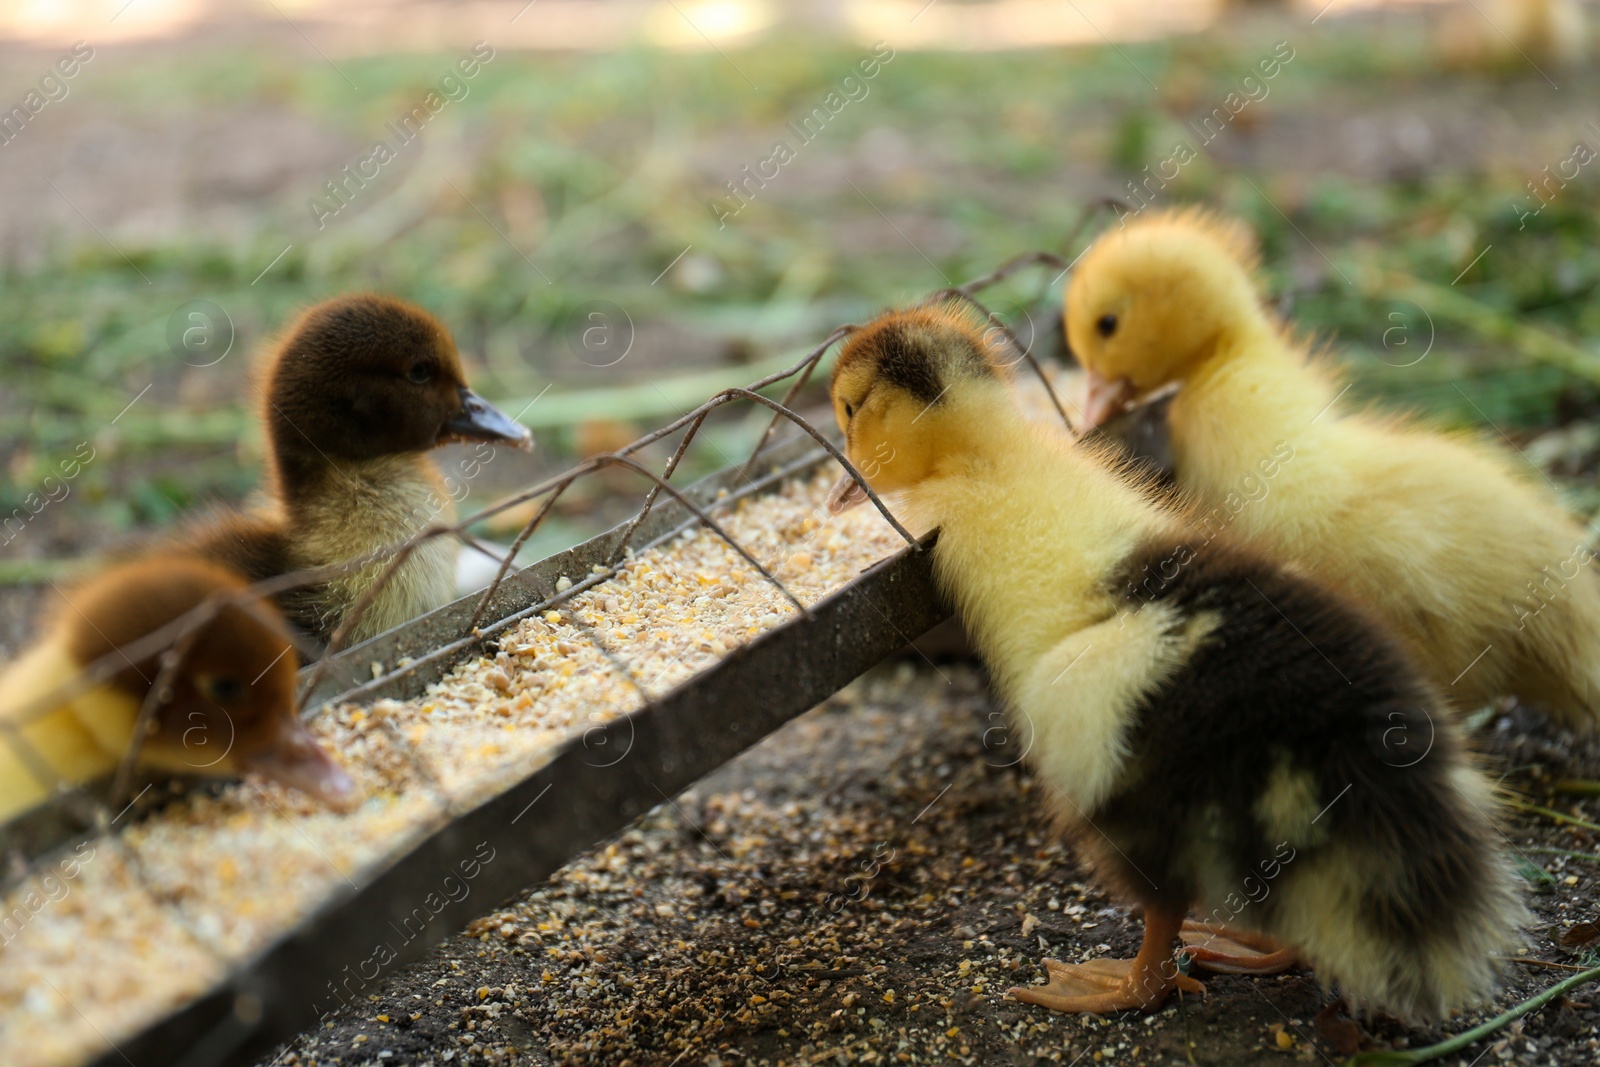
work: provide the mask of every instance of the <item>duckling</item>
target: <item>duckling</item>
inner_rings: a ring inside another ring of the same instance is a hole
[[[1168,411],[1172,454],[1178,485],[1209,509],[1204,523],[1273,557],[1303,567],[1311,576],[1377,612],[1409,646],[1416,662],[1458,708],[1472,708],[1509,693],[1541,706],[1563,725],[1593,731],[1600,716],[1600,587],[1585,534],[1528,464],[1470,436],[1439,433],[1417,421],[1356,411],[1342,401],[1346,385],[1267,311],[1253,282],[1254,246],[1247,231],[1199,211],[1185,210],[1143,218],[1101,238],[1079,263],[1065,293],[1068,342],[1090,380],[1086,420],[1091,426],[1136,397],[1174,382],[1182,384]]]
[[[269,447],[266,504],[246,513],[224,513],[194,525],[180,537],[180,543],[256,581],[288,572],[350,562],[403,541],[432,524],[452,522],[455,508],[428,451],[450,442],[484,441],[531,449],[531,433],[469,389],[454,342],[444,326],[422,309],[387,296],[363,294],[337,298],[311,307],[298,318],[266,362],[261,412]],[[448,538],[436,538],[418,547],[373,601],[349,635],[351,643],[376,635],[454,599],[456,544]],[[326,641],[389,565],[381,558],[357,570],[278,597],[284,612],[303,631]]]
[[[1587,20],[1581,0],[1479,0],[1469,5],[1457,5],[1442,12],[1437,33],[1441,54],[1447,66],[1477,71],[1487,68],[1528,73],[1530,63],[1537,71],[1542,64],[1568,69],[1582,65],[1590,50]]]
[[[1134,960],[1046,961],[1049,984],[1010,991],[1019,1000],[1071,1013],[1157,1008],[1175,988],[1202,991],[1172,963],[1185,915],[1196,905],[1249,941],[1295,949],[1354,1006],[1424,1020],[1479,1001],[1494,988],[1494,957],[1513,948],[1526,917],[1490,818],[1491,786],[1469,763],[1440,699],[1381,628],[1337,595],[1220,538],[1202,546],[1176,513],[1157,506],[1102,449],[1020,416],[1000,358],[978,325],[949,308],[890,312],[852,335],[841,350],[829,388],[850,459],[878,493],[889,494],[913,529],[939,529],[931,557],[937,580],[957,607],[1023,740],[1045,801],[1111,885],[1143,906],[1144,940]],[[858,496],[841,485],[830,499],[841,509]]]
[[[105,681],[74,693],[72,683],[86,667],[175,621],[214,597],[240,594],[247,586],[239,576],[194,556],[154,555],[115,565],[67,594],[39,641],[0,673],[0,821],[44,800],[60,782],[85,782],[115,771],[131,743],[140,709],[161,668],[159,653],[132,660]],[[171,680],[171,698],[155,708],[151,731],[139,746],[138,761],[143,767],[186,774],[225,776],[254,772],[295,787],[338,809],[350,806],[358,792],[352,778],[318,745],[296,714],[296,662],[283,620],[269,602],[227,603],[196,632]]]

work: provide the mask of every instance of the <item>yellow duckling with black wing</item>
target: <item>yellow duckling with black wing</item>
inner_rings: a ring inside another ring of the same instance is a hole
[[[1496,983],[1495,957],[1515,948],[1526,916],[1491,822],[1490,786],[1469,764],[1441,700],[1383,629],[1349,602],[1252,554],[1217,541],[1197,549],[1182,518],[1154,505],[1104,453],[1020,417],[1004,372],[980,325],[949,309],[915,309],[886,314],[847,339],[832,377],[832,398],[852,462],[920,528],[938,528],[933,567],[985,659],[1038,777],[1046,809],[1077,837],[1106,881],[1144,907],[1144,937],[1136,958],[1071,965],[1046,960],[1049,983],[1012,990],[1019,999],[1070,1013],[1157,1008],[1175,988],[1200,989],[1174,964],[1174,949],[1191,908],[1225,919],[1242,944],[1288,945],[1353,1005],[1415,1019],[1435,1018],[1486,998]],[[841,485],[834,506],[848,507],[858,495]],[[1412,756],[1431,737],[1425,759]]]

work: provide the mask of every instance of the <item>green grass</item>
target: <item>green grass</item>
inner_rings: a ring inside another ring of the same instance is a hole
[[[244,236],[189,232],[143,243],[118,240],[127,259],[94,236],[54,242],[39,259],[0,268],[0,438],[10,444],[0,509],[12,509],[80,439],[101,451],[76,488],[110,529],[156,526],[200,502],[238,498],[251,486],[259,448],[241,427],[250,352],[302,304],[353,288],[380,288],[427,305],[456,330],[484,393],[525,398],[544,388],[619,389],[722,361],[729,341],[767,361],[824,334],[829,325],[985,271],[1017,251],[1061,243],[1089,195],[1117,192],[1144,165],[1165,157],[1189,118],[1219,101],[1275,42],[1249,36],[999,56],[900,54],[733,222],[720,229],[709,205],[743,164],[758,161],[869,49],[785,38],[732,56],[759,91],[716,54],[498,55],[405,153],[320,232],[305,203],[334,172],[300,175],[264,200]],[[1534,326],[1588,354],[1600,327],[1600,186],[1587,171],[1525,228],[1516,214],[1528,161],[1488,158],[1469,166],[1384,180],[1242,167],[1208,150],[1163,191],[1163,203],[1198,199],[1243,216],[1259,229],[1273,290],[1292,296],[1294,319],[1350,365],[1360,394],[1460,423],[1530,429],[1596,402],[1594,382],[1538,361],[1484,324],[1489,320]],[[119,114],[181,116],[217,109],[285,107],[347,140],[349,163],[439,79],[455,54],[340,59],[356,90],[325,64],[236,48],[169,63],[102,63],[74,89],[74,105]],[[1296,39],[1296,57],[1271,84],[1270,123],[1316,123],[1395,98],[1518,101],[1538,88],[1533,79],[1491,86],[1440,73],[1410,37],[1359,30]],[[1467,298],[1481,316],[1433,315],[1434,348],[1420,365],[1400,368],[1383,336],[1410,307],[1342,279],[1377,270],[1404,273]],[[577,362],[567,342],[575,316],[597,298],[623,306],[642,334],[672,333],[671,353],[644,342],[619,366],[600,371]],[[172,310],[196,298],[224,307],[238,334],[233,353],[217,368],[189,369],[167,349]],[[1041,308],[1055,297],[1027,274],[991,294],[1001,306]],[[691,243],[695,270],[651,282]],[[148,383],[153,389],[118,427],[109,422]],[[918,239],[913,249],[879,217],[878,208]],[[541,443],[559,452],[568,436],[550,431]]]

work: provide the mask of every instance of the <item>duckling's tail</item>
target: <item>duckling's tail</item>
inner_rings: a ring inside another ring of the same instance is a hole
[[[1326,988],[1336,984],[1351,1007],[1359,1011],[1380,1010],[1410,1021],[1428,1022],[1486,1001],[1496,986],[1502,958],[1520,946],[1529,915],[1517,894],[1517,880],[1489,815],[1496,807],[1488,780],[1454,752],[1443,752],[1434,768],[1406,768],[1417,776],[1400,787],[1378,785],[1361,796],[1362,782],[1353,786],[1343,821],[1346,828],[1287,868],[1273,933],[1299,948]]]

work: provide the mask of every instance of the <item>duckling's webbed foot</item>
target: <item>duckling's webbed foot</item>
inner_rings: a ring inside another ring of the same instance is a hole
[[[1192,993],[1205,993],[1204,984],[1180,974],[1171,950],[1181,921],[1181,916],[1154,915],[1147,909],[1144,939],[1139,954],[1132,960],[1100,959],[1074,965],[1047,958],[1044,962],[1050,981],[1044,986],[1014,987],[1008,991],[1016,1000],[1064,1012],[1102,1013],[1134,1009],[1153,1011],[1160,1007],[1175,988]]]
[[[1183,923],[1179,934],[1184,946],[1179,951],[1197,965],[1216,973],[1262,975],[1280,973],[1300,963],[1298,950],[1264,935],[1223,924],[1190,920]]]

